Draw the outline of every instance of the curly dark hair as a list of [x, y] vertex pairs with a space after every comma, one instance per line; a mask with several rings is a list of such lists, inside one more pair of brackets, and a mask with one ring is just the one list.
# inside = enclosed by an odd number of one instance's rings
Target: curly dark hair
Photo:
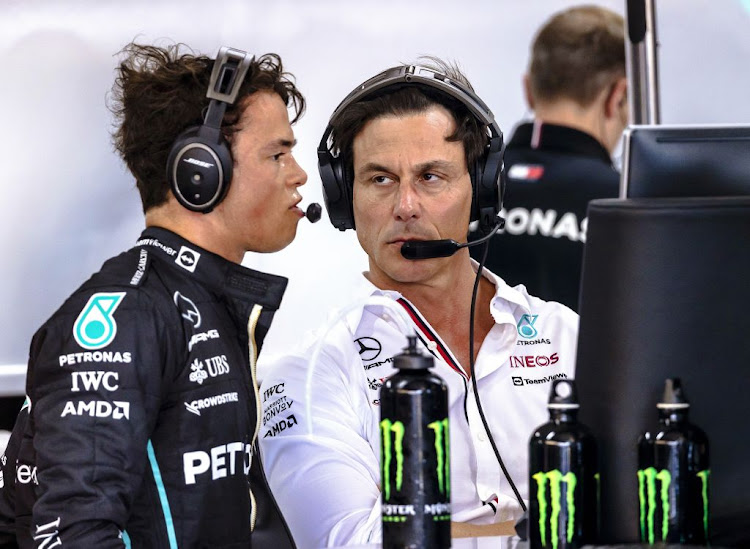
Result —
[[[343, 156], [347, 173], [347, 181], [353, 182], [353, 158], [352, 149], [354, 140], [369, 121], [387, 115], [400, 116], [425, 112], [437, 104], [449, 111], [454, 120], [456, 127], [453, 133], [445, 140], [463, 143], [467, 166], [470, 170], [474, 164], [482, 155], [489, 141], [487, 130], [464, 104], [448, 95], [424, 86], [410, 85], [380, 93], [350, 105], [332, 121], [331, 149], [334, 154]], [[468, 79], [460, 70], [457, 65], [446, 62], [434, 56], [423, 56], [418, 59], [418, 65], [425, 67], [440, 73], [474, 91]]]
[[[134, 176], [140, 193], [144, 212], [166, 202], [170, 186], [166, 174], [167, 159], [173, 143], [179, 134], [191, 126], [200, 125], [209, 102], [205, 95], [215, 59], [196, 54], [183, 43], [162, 47], [129, 43], [118, 53], [124, 57], [117, 69], [117, 75], [108, 105], [117, 120], [113, 138], [115, 147]], [[293, 124], [301, 117], [305, 109], [305, 99], [296, 87], [292, 75], [284, 71], [280, 57], [269, 52], [252, 61], [234, 104], [227, 107], [222, 124], [222, 132], [230, 145], [244, 106], [243, 99], [259, 90], [269, 90], [278, 94], [287, 106], [294, 109]]]

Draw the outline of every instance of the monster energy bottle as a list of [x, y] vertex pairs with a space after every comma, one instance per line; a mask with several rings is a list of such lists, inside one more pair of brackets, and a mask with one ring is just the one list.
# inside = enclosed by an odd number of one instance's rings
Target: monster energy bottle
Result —
[[442, 379], [428, 371], [433, 365], [433, 357], [419, 352], [416, 337], [410, 336], [405, 351], [393, 359], [398, 372], [386, 380], [381, 389], [381, 472], [383, 549], [440, 549], [450, 547], [450, 464], [447, 386]]
[[544, 548], [558, 549], [575, 548], [597, 542], [599, 517], [597, 451], [595, 439], [587, 427], [576, 421], [579, 406], [575, 382], [567, 379], [553, 380], [548, 405], [550, 421], [536, 429], [529, 442], [529, 547], [533, 549]]
[[705, 544], [709, 542], [709, 446], [706, 434], [699, 428], [688, 421], [689, 403], [686, 398], [679, 378], [666, 379], [662, 401], [657, 404], [659, 423], [657, 433], [645, 432], [638, 442], [638, 467], [639, 525], [641, 542], [652, 544], [660, 542], [694, 544]]

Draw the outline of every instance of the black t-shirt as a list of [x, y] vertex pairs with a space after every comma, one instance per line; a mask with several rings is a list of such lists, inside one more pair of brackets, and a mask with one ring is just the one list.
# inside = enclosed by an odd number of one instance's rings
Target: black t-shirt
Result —
[[[505, 165], [508, 176], [504, 201], [505, 229], [490, 240], [486, 266], [512, 286], [523, 283], [531, 294], [547, 300], [558, 301], [577, 311], [582, 260], [586, 230], [587, 203], [594, 198], [616, 198], [619, 193], [619, 173], [613, 168], [608, 151], [592, 136], [573, 128], [541, 123], [524, 123], [517, 128], [506, 148]], [[472, 247], [472, 256], [478, 260], [483, 246]]]

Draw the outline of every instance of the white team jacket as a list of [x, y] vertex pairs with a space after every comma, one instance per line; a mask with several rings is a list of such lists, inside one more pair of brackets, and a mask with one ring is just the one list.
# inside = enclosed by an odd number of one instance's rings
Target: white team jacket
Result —
[[[501, 470], [482, 425], [470, 381], [457, 365], [453, 355], [416, 309], [397, 292], [380, 290], [362, 277], [362, 300], [310, 336], [301, 347], [260, 366], [263, 413], [259, 436], [262, 458], [269, 484], [300, 548], [366, 543], [381, 540], [380, 493], [379, 392], [385, 378], [393, 374], [392, 358], [406, 347], [406, 335], [416, 332], [435, 358], [435, 372], [448, 384], [450, 429], [452, 505], [454, 519], [481, 507], [489, 512], [471, 522], [482, 524], [519, 518], [522, 510]], [[502, 459], [523, 498], [528, 501], [528, 441], [535, 428], [548, 420], [547, 403], [551, 379], [574, 376], [578, 316], [565, 306], [529, 296], [523, 286], [512, 288], [486, 270], [484, 275], [496, 285], [496, 294], [489, 307], [496, 323], [480, 347], [475, 369], [481, 404]], [[482, 504], [496, 494], [497, 513]]]

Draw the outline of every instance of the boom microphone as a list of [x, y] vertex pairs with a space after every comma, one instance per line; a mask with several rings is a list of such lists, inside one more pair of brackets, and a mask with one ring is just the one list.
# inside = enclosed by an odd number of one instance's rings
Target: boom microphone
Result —
[[305, 216], [311, 223], [315, 223], [320, 220], [322, 211], [320, 204], [312, 202], [307, 208], [305, 212]]
[[459, 243], [452, 239], [417, 241], [409, 241], [404, 243], [401, 248], [401, 254], [404, 258], [413, 260], [439, 258], [453, 256], [460, 248], [475, 246], [483, 243], [490, 239], [494, 234], [504, 226], [505, 222], [503, 218], [497, 215], [495, 225], [489, 234], [473, 242]]

